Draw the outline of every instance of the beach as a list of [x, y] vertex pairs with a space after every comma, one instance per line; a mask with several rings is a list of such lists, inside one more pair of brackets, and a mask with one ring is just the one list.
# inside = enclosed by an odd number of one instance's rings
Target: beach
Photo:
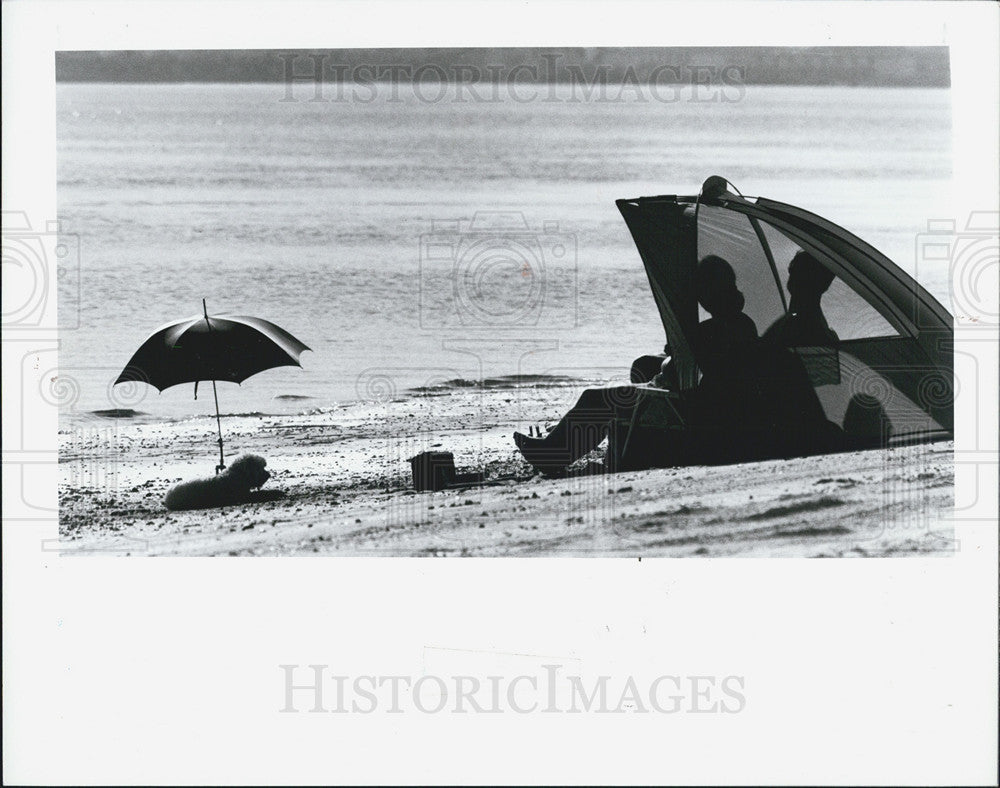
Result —
[[[722, 466], [695, 466], [550, 479], [535, 475], [513, 447], [512, 431], [529, 429], [523, 415], [536, 413], [538, 426], [553, 423], [580, 392], [575, 384], [524, 384], [513, 380], [478, 386], [441, 386], [377, 402], [358, 402], [331, 409], [306, 409], [296, 415], [241, 415], [222, 418], [228, 463], [244, 452], [266, 457], [272, 477], [262, 490], [285, 492], [283, 498], [215, 509], [173, 512], [162, 504], [166, 491], [177, 481], [211, 477], [217, 458], [215, 418], [202, 417], [170, 422], [109, 415], [60, 427], [60, 546], [65, 554], [213, 556], [387, 556], [852, 557], [950, 553], [954, 479], [952, 442]], [[460, 481], [454, 487], [436, 492], [414, 492], [409, 458], [424, 450], [453, 451]], [[479, 476], [482, 482], [462, 484], [462, 476]]]

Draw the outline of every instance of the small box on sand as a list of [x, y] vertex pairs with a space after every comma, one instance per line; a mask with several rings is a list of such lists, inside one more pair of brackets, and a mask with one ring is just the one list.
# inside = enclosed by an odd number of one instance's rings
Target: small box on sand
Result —
[[423, 452], [410, 459], [413, 478], [413, 486], [416, 491], [436, 491], [444, 489], [455, 482], [456, 474], [453, 454], [449, 452]]

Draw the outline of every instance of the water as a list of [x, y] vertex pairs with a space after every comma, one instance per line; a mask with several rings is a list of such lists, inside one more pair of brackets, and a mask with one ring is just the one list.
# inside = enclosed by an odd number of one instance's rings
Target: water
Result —
[[[694, 194], [709, 174], [724, 174], [746, 195], [759, 194], [802, 206], [841, 224], [881, 249], [947, 304], [948, 272], [916, 260], [915, 239], [930, 219], [949, 218], [951, 174], [950, 107], [948, 90], [748, 86], [740, 103], [689, 102], [423, 103], [402, 87], [397, 101], [353, 102], [282, 102], [283, 85], [61, 85], [58, 89], [58, 200], [63, 232], [80, 236], [80, 284], [59, 287], [63, 318], [79, 304], [80, 328], [61, 333], [58, 394], [64, 415], [127, 407], [161, 418], [197, 417], [214, 410], [206, 386], [195, 403], [190, 385], [165, 391], [112, 389], [110, 384], [144, 338], [164, 322], [199, 313], [205, 297], [211, 312], [254, 314], [277, 322], [311, 347], [300, 368], [271, 369], [238, 386], [219, 384], [220, 405], [225, 412], [295, 412], [373, 396], [391, 396], [451, 378], [556, 373], [582, 379], [623, 377], [635, 355], [660, 350], [664, 336], [640, 260], [616, 208], [615, 198], [667, 193]], [[527, 222], [530, 231], [509, 234], [514, 255], [530, 262], [518, 272], [473, 245], [465, 224], [479, 211], [506, 211]], [[457, 289], [442, 274], [456, 258], [465, 267]], [[501, 283], [507, 299], [477, 299], [477, 290]]]

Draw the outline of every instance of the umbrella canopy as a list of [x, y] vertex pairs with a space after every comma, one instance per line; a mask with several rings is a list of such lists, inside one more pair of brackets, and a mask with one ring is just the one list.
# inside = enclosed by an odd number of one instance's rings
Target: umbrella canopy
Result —
[[179, 384], [194, 382], [196, 396], [198, 381], [211, 380], [215, 400], [220, 458], [217, 473], [225, 468], [220, 416], [215, 382], [219, 380], [240, 383], [255, 374], [278, 366], [300, 366], [299, 355], [308, 347], [285, 330], [270, 322], [256, 317], [231, 315], [209, 316], [203, 299], [203, 315], [168, 324], [158, 329], [141, 345], [114, 384], [139, 381], [153, 386], [161, 391]]
[[240, 383], [258, 372], [281, 366], [300, 366], [299, 355], [309, 347], [272, 322], [255, 317], [230, 315], [211, 316], [203, 315], [168, 324], [156, 330], [134, 354], [115, 382], [143, 381], [161, 391], [183, 383], [213, 380]]

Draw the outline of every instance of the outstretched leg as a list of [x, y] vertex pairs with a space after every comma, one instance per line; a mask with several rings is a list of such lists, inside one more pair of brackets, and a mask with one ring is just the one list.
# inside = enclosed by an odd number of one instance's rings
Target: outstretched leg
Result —
[[628, 421], [637, 400], [636, 390], [631, 386], [585, 390], [578, 401], [545, 438], [537, 439], [515, 432], [514, 441], [526, 460], [538, 469], [551, 470], [564, 468], [598, 446], [616, 421]]

